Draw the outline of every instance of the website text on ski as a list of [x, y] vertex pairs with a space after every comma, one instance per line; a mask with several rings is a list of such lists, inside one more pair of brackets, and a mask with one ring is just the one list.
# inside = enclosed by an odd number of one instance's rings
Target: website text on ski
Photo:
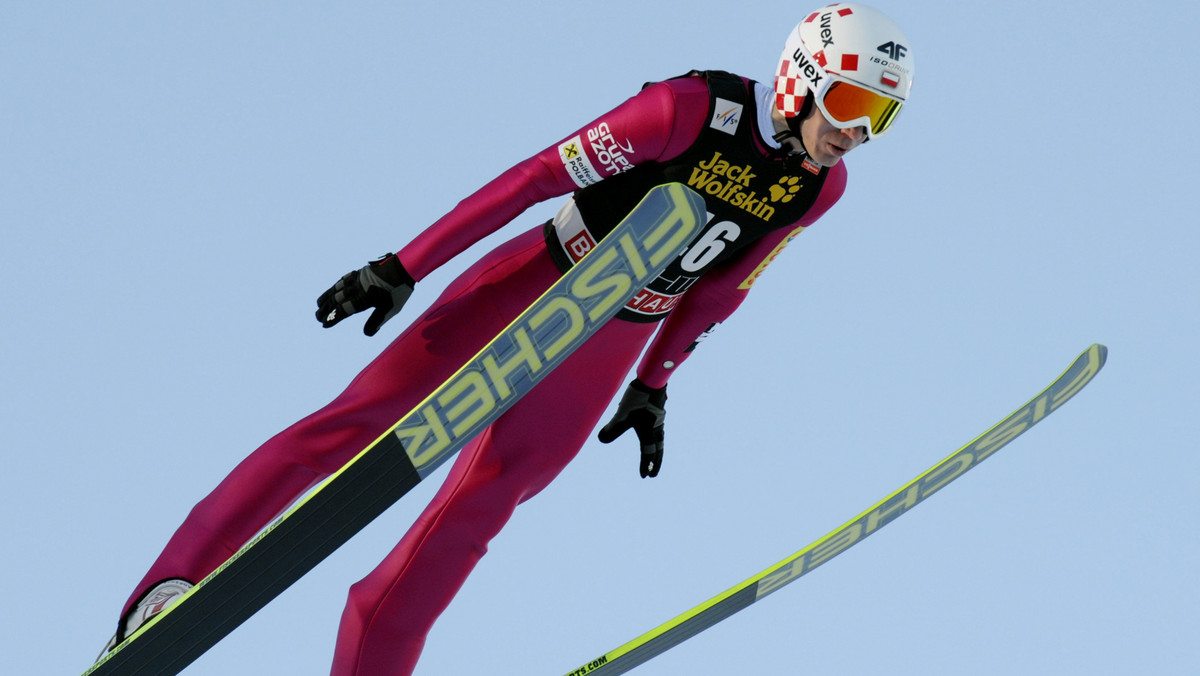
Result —
[[[372, 310], [363, 330], [370, 336], [401, 309], [416, 283], [538, 202], [569, 194], [554, 218], [492, 249], [458, 278], [327, 406], [289, 427], [256, 449], [193, 509], [125, 601], [113, 646], [150, 619], [199, 615], [201, 592], [189, 592], [198, 580], [240, 606], [245, 598], [270, 599], [286, 584], [233, 575], [234, 564], [211, 575], [289, 505], [330, 476], [334, 476], [303, 508], [333, 514], [357, 512], [366, 500], [357, 487], [340, 492], [333, 485], [349, 485], [342, 467], [436, 389], [599, 242], [656, 186], [680, 182], [701, 196], [705, 215], [688, 245], [564, 361], [482, 431], [452, 430], [471, 436], [425, 511], [373, 572], [351, 587], [332, 660], [332, 674], [408, 674], [414, 669], [427, 634], [517, 506], [542, 491], [577, 454], [636, 365], [636, 376], [625, 388], [611, 420], [598, 433], [605, 444], [633, 429], [640, 451], [637, 468], [642, 477], [655, 477], [662, 468], [667, 381], [703, 339], [732, 314], [787, 244], [826, 213], [842, 196], [848, 178], [843, 156], [890, 131], [912, 85], [913, 55], [908, 39], [886, 15], [860, 4], [839, 2], [800, 18], [766, 84], [721, 71], [699, 71], [646, 85], [639, 93], [488, 182], [397, 252], [346, 275], [319, 298], [317, 317], [327, 328], [358, 312]], [[297, 534], [285, 559], [304, 571], [337, 543]], [[231, 622], [216, 600], [195, 631], [209, 633]], [[262, 566], [263, 539], [235, 558], [239, 566]], [[420, 433], [402, 440], [410, 453], [437, 434], [419, 422]], [[152, 634], [147, 631], [113, 654], [112, 661]], [[152, 659], [186, 663], [169, 648]], [[464, 399], [453, 415], [467, 415], [477, 404]], [[295, 512], [272, 530], [272, 539], [295, 518]]]

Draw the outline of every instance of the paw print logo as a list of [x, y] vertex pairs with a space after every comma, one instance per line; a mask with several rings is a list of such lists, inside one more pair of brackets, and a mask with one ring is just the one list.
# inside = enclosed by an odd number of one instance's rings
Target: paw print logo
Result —
[[800, 179], [797, 177], [784, 177], [779, 180], [777, 184], [770, 187], [769, 192], [772, 202], [779, 203], [785, 203], [791, 201], [800, 188]]

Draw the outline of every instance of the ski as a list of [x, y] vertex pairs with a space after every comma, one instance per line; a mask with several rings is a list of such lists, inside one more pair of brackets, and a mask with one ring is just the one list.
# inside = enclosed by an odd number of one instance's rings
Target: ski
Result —
[[775, 565], [623, 645], [569, 672], [565, 676], [611, 676], [624, 673], [677, 645], [801, 577], [864, 539], [909, 510], [994, 453], [1050, 414], [1088, 384], [1106, 362], [1107, 348], [1095, 343], [1082, 353], [1063, 374], [1037, 396], [963, 447], [845, 524]]
[[168, 676], [179, 672], [343, 544], [475, 437], [591, 336], [678, 256], [704, 225], [705, 206], [701, 197], [681, 184], [671, 183], [652, 189], [633, 211], [610, 233], [474, 357], [391, 428], [282, 515], [202, 581], [87, 670], [84, 675]]

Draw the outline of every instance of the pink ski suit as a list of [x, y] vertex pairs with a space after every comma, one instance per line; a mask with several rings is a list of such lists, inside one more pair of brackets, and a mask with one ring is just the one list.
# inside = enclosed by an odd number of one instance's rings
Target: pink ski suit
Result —
[[[701, 193], [714, 217], [681, 264], [686, 280], [666, 283], [636, 300], [462, 451], [435, 497], [394, 549], [372, 573], [351, 587], [339, 632], [331, 673], [376, 676], [412, 673], [430, 629], [517, 506], [548, 485], [579, 451], [656, 329], [658, 333], [636, 373], [647, 386], [662, 387], [699, 338], [736, 309], [763, 268], [789, 240], [827, 211], [840, 198], [846, 181], [843, 165], [824, 170], [809, 162], [784, 165], [769, 124], [772, 90], [754, 82], [723, 74], [723, 90], [709, 86], [717, 74], [695, 74], [652, 85], [559, 143], [516, 165], [461, 202], [397, 253], [407, 270], [418, 281], [480, 239], [502, 227], [535, 203], [577, 191], [553, 223], [524, 232], [487, 254], [456, 280], [328, 405], [270, 439], [240, 463], [216, 489], [195, 506], [127, 602], [123, 614], [157, 581], [178, 577], [196, 582], [205, 577], [299, 496], [348, 461], [446, 379], [559, 277], [585, 239], [602, 237], [615, 192], [598, 201], [590, 193], [608, 184], [633, 190], [658, 175], [619, 183], [645, 164], [670, 180], [684, 180]], [[744, 161], [727, 161], [739, 147]]]

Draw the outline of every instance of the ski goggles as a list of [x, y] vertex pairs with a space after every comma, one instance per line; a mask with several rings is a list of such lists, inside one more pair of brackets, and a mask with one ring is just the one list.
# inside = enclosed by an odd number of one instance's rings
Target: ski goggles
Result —
[[903, 101], [884, 95], [835, 75], [829, 74], [829, 83], [815, 99], [817, 105], [832, 125], [842, 129], [864, 126], [868, 129], [870, 138], [882, 135], [890, 128], [903, 106]]

